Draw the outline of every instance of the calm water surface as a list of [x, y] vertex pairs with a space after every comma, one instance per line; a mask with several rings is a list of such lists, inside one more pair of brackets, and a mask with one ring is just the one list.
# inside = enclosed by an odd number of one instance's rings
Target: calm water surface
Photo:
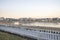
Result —
[[59, 27], [60, 29], [60, 23], [44, 23], [34, 22], [36, 23], [24, 24], [22, 25], [33, 26], [41, 26], [52, 27]]

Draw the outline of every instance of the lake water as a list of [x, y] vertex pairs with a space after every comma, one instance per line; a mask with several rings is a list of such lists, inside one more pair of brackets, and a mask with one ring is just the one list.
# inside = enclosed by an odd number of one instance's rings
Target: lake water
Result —
[[21, 25], [33, 26], [41, 26], [52, 27], [59, 27], [60, 29], [60, 23], [44, 23], [40, 22], [42, 23], [37, 22], [33, 23], [23, 24]]

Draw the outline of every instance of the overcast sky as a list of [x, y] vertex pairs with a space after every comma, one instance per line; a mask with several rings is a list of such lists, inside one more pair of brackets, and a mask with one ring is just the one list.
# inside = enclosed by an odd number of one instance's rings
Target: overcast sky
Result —
[[17, 18], [26, 17], [30, 18], [28, 17], [36, 18], [40, 18], [44, 17], [42, 18], [47, 17], [60, 17], [60, 0], [0, 0], [0, 17], [10, 17]]

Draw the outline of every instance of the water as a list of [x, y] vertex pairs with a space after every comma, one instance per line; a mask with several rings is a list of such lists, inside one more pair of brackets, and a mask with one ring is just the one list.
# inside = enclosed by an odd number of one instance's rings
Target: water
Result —
[[40, 26], [51, 27], [56, 27], [60, 28], [60, 23], [44, 23], [40, 22], [42, 23], [37, 22], [33, 23], [23, 24], [21, 25], [33, 26]]

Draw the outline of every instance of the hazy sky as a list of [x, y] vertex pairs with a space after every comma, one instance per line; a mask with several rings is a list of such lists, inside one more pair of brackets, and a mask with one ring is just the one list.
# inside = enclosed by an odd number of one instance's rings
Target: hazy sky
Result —
[[60, 0], [0, 0], [0, 17], [12, 17], [17, 18], [26, 17], [30, 17], [34, 18], [37, 17], [35, 18], [46, 17], [60, 17]]

